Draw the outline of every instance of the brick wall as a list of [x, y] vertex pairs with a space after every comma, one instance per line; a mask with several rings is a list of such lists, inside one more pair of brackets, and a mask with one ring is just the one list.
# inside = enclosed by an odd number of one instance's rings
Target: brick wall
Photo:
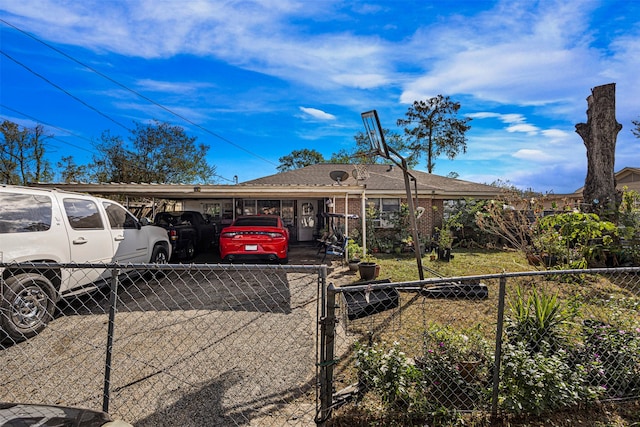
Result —
[[[422, 198], [418, 200], [418, 205], [415, 207], [424, 207], [426, 212], [419, 218], [417, 222], [419, 234], [422, 236], [432, 236], [436, 227], [442, 227], [443, 200]], [[348, 213], [357, 215], [360, 217], [362, 213], [361, 202], [360, 198], [349, 199]], [[342, 213], [345, 211], [345, 206], [344, 199], [340, 198], [336, 198], [335, 203], [335, 212]], [[356, 220], [351, 219], [348, 225], [350, 230], [361, 228], [361, 219]], [[406, 198], [402, 198], [400, 203], [406, 203]], [[377, 229], [379, 232], [384, 234], [384, 229]]]

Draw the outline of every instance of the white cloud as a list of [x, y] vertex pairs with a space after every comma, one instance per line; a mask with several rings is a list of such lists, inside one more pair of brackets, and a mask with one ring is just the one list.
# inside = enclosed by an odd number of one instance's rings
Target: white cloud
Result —
[[305, 107], [299, 107], [300, 110], [308, 117], [324, 121], [331, 120], [335, 120], [336, 118], [334, 115], [330, 114], [318, 109]]
[[514, 113], [510, 114], [502, 114], [499, 116], [500, 120], [504, 123], [511, 124], [520, 124], [524, 123], [527, 119], [521, 114]]
[[514, 113], [508, 114], [504, 114], [489, 112], [478, 112], [476, 113], [469, 114], [469, 117], [476, 119], [483, 119], [494, 118], [500, 120], [501, 122], [510, 125], [505, 128], [506, 131], [511, 133], [518, 132], [526, 133], [530, 135], [536, 135], [540, 129], [536, 126], [526, 123], [526, 118], [521, 114]]
[[537, 162], [546, 162], [555, 161], [554, 157], [540, 150], [530, 149], [520, 149], [513, 154], [513, 157], [524, 160], [532, 161]]
[[138, 86], [145, 91], [149, 91], [180, 94], [191, 93], [201, 89], [213, 86], [212, 84], [198, 82], [194, 83], [164, 81], [162, 81], [147, 79], [141, 79], [136, 82]]
[[[576, 169], [585, 162], [582, 143], [573, 130], [573, 124], [585, 120], [586, 100], [590, 87], [616, 81], [618, 119], [625, 127], [619, 137], [621, 152], [616, 164], [625, 165], [638, 158], [637, 139], [629, 134], [630, 121], [638, 118], [637, 104], [640, 94], [636, 70], [640, 69], [640, 29], [637, 16], [619, 16], [636, 25], [597, 28], [601, 3], [588, 0], [547, 0], [540, 2], [501, 0], [474, 7], [470, 14], [442, 5], [415, 9], [426, 15], [407, 18], [407, 11], [391, 2], [354, 6], [331, 0], [317, 2], [293, 0], [235, 1], [190, 0], [186, 2], [147, 0], [128, 2], [89, 0], [47, 0], [29, 1], [11, 0], [3, 2], [3, 17], [44, 40], [65, 44], [64, 51], [80, 52], [79, 57], [90, 57], [85, 51], [66, 49], [76, 45], [99, 53], [91, 60], [111, 62], [110, 55], [158, 60], [186, 55], [222, 63], [225, 68], [249, 70], [282, 84], [274, 89], [261, 79], [239, 79], [229, 89], [220, 87], [203, 102], [206, 85], [184, 79], [164, 81], [162, 72], [137, 81], [137, 88], [170, 95], [160, 101], [189, 118], [203, 119], [213, 111], [287, 111], [304, 103], [334, 109], [340, 117], [340, 124], [361, 128], [357, 115], [348, 120], [346, 110], [359, 108], [398, 109], [398, 99], [405, 103], [441, 94], [464, 99], [464, 108], [473, 103], [478, 111], [468, 115], [476, 119], [500, 121], [492, 133], [480, 133], [484, 123], [471, 127], [467, 158], [479, 159], [489, 165], [483, 173], [503, 172], [501, 179], [524, 170], [529, 162], [546, 161], [557, 169], [562, 162]], [[317, 108], [301, 107], [299, 116], [310, 121], [332, 121], [317, 132], [336, 132], [337, 117]], [[109, 101], [132, 112], [145, 110], [140, 103], [128, 102], [130, 97], [110, 94]], [[304, 138], [310, 134], [304, 128], [295, 131]], [[147, 106], [145, 113], [151, 114], [155, 107]], [[554, 119], [549, 125], [540, 116]], [[174, 95], [187, 94], [186, 101]], [[484, 110], [515, 111], [504, 113]]]
[[[434, 93], [453, 94], [468, 94], [481, 101], [534, 106], [546, 106], [546, 115], [563, 114], [573, 120], [584, 112], [584, 105], [578, 105], [588, 94], [589, 88], [609, 82], [612, 78], [622, 83], [628, 94], [619, 92], [620, 105], [627, 105], [636, 101], [640, 93], [640, 87], [629, 80], [633, 74], [630, 70], [639, 68], [640, 55], [631, 53], [640, 51], [640, 39], [636, 37], [619, 37], [612, 33], [611, 46], [618, 48], [609, 55], [602, 55], [607, 46], [592, 44], [599, 29], [588, 27], [598, 6], [597, 2], [575, 1], [521, 2], [505, 1], [496, 3], [494, 8], [474, 16], [465, 16], [454, 22], [452, 18], [444, 19], [441, 24], [416, 32], [410, 45], [426, 70], [423, 75], [406, 83], [400, 98], [402, 103], [410, 103], [416, 99], [422, 99]], [[430, 47], [428, 54], [419, 54], [427, 43]]]
[[343, 86], [365, 89], [378, 87], [386, 84], [389, 80], [388, 76], [381, 74], [370, 73], [370, 74], [362, 73], [364, 74], [344, 74], [336, 75], [332, 80]]
[[[577, 0], [535, 3], [507, 0], [495, 2], [492, 8], [472, 16], [454, 14], [441, 16], [438, 20], [425, 19], [410, 38], [384, 40], [384, 31], [352, 33], [339, 1], [303, 2], [291, 0], [224, 2], [193, 0], [186, 2], [162, 2], [162, 8], [153, 0], [134, 2], [69, 1], [61, 5], [53, 0], [36, 2], [5, 2], [4, 9], [21, 16], [17, 23], [28, 22], [31, 30], [54, 41], [144, 58], [162, 58], [183, 54], [214, 57], [240, 67], [318, 88], [343, 87], [366, 89], [402, 85], [401, 102], [406, 103], [438, 94], [469, 94], [478, 99], [525, 105], [561, 105], [569, 101], [575, 103], [576, 95], [584, 97], [585, 88], [594, 87], [604, 77], [617, 79], [637, 96], [640, 92], [628, 70], [637, 69], [640, 45], [637, 38], [631, 36], [612, 39], [613, 55], [608, 57], [589, 45], [593, 37], [587, 26], [597, 2]], [[386, 5], [359, 6], [357, 13], [364, 19], [385, 17], [389, 28], [400, 27], [401, 18], [390, 15]], [[311, 33], [306, 26], [293, 24], [306, 19], [331, 22], [345, 20], [345, 25]], [[621, 98], [620, 105], [626, 105], [638, 98], [630, 95]], [[407, 65], [413, 70], [409, 73], [399, 73]]]
[[546, 130], [542, 130], [541, 132], [543, 135], [552, 139], [557, 139], [566, 138], [570, 136], [570, 134], [569, 133], [559, 129], [548, 129]]
[[468, 114], [469, 117], [474, 118], [480, 119], [489, 118], [497, 118], [501, 116], [499, 113], [487, 112], [475, 112], [477, 113], [472, 113]]
[[506, 128], [507, 132], [521, 132], [526, 133], [530, 135], [534, 135], [537, 134], [539, 129], [535, 126], [529, 124], [521, 123], [519, 124], [511, 125]]

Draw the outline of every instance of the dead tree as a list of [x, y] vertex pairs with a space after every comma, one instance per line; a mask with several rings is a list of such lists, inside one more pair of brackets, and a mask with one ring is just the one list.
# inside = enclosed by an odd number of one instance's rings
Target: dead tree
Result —
[[614, 219], [621, 199], [620, 195], [616, 190], [616, 186], [614, 169], [615, 163], [615, 151], [617, 135], [622, 128], [621, 124], [617, 122], [615, 115], [615, 83], [594, 87], [592, 93], [587, 99], [587, 123], [580, 123], [576, 125], [576, 131], [582, 138], [586, 147], [588, 164], [587, 174], [583, 191], [583, 198], [587, 211]]

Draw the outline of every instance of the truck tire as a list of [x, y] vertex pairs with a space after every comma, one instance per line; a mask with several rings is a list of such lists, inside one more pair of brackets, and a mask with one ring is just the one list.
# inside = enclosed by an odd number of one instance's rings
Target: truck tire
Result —
[[[156, 245], [153, 250], [152, 255], [150, 261], [151, 264], [167, 264], [169, 261], [168, 252], [164, 247], [160, 245]], [[162, 270], [154, 269], [150, 269], [143, 273], [143, 277], [146, 279], [155, 279], [161, 276]]]
[[184, 251], [184, 253], [185, 259], [190, 260], [194, 258], [196, 254], [196, 249], [193, 241], [189, 240], [186, 245]]
[[23, 341], [36, 335], [42, 331], [53, 318], [55, 310], [57, 293], [51, 281], [42, 275], [35, 273], [23, 273], [6, 279], [2, 292], [3, 298], [0, 307], [0, 322], [6, 335], [15, 342]]
[[167, 264], [169, 260], [168, 258], [168, 254], [166, 249], [160, 245], [156, 245], [153, 250], [152, 255], [150, 261], [150, 263], [159, 264]]

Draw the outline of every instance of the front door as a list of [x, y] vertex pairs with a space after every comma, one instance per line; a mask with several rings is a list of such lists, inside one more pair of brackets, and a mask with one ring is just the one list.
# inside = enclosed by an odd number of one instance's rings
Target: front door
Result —
[[317, 214], [317, 204], [315, 200], [310, 200], [298, 200], [298, 225], [298, 241], [302, 242], [305, 241], [311, 241], [313, 240], [316, 227], [316, 223], [318, 219]]

